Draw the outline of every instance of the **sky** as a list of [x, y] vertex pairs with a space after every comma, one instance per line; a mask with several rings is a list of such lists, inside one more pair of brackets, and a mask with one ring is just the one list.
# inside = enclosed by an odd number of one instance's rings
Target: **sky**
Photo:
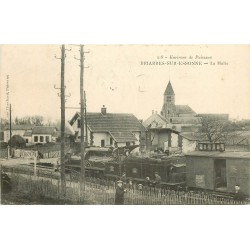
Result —
[[[197, 113], [227, 113], [231, 119], [250, 119], [250, 49], [249, 45], [85, 45], [85, 61], [84, 78], [84, 88], [87, 94], [87, 112], [98, 112], [104, 104], [107, 108], [107, 112], [124, 113], [132, 113], [139, 119], [147, 119], [154, 110], [160, 113], [163, 102], [163, 94], [170, 79], [175, 93], [175, 103], [181, 105], [188, 105]], [[58, 95], [60, 90], [54, 88], [60, 87], [60, 58], [60, 45], [47, 45], [0, 45], [1, 117], [6, 118], [8, 114], [6, 107], [7, 103], [11, 103], [13, 117], [20, 117], [30, 115], [41, 115], [53, 120], [60, 118], [60, 99]], [[79, 56], [79, 47], [74, 45], [66, 45], [66, 52], [67, 56], [65, 60], [65, 81], [67, 98], [66, 107], [78, 108], [80, 100], [80, 72], [79, 61], [73, 58]], [[78, 109], [66, 109], [66, 117], [69, 121]], [[7, 75], [9, 87], [9, 99], [7, 102]]]

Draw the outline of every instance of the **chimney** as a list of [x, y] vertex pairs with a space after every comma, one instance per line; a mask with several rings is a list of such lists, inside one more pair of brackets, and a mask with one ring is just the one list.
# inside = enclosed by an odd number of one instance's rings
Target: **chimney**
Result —
[[104, 104], [103, 107], [102, 106], [101, 111], [102, 115], [106, 115], [107, 111], [107, 109]]
[[152, 110], [152, 114], [154, 114], [154, 110]]

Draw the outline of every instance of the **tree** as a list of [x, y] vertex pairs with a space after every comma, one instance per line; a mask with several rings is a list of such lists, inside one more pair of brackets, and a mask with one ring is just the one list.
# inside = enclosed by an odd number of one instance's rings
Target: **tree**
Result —
[[9, 120], [8, 119], [0, 118], [0, 125], [4, 126], [8, 124], [9, 124]]
[[15, 135], [13, 136], [12, 136], [8, 143], [11, 147], [22, 148], [26, 147], [26, 143], [24, 138], [19, 135]]
[[198, 134], [198, 139], [201, 140], [212, 142], [225, 142], [225, 143], [233, 139], [233, 138], [237, 138], [242, 132], [240, 127], [234, 122], [224, 119], [224, 120], [213, 117], [207, 116], [205, 116], [201, 118], [201, 128]]
[[15, 119], [15, 124], [23, 124], [21, 125], [25, 124], [32, 125], [40, 126], [44, 125], [44, 118], [42, 116], [36, 115], [34, 116], [27, 116], [19, 118], [17, 116]]

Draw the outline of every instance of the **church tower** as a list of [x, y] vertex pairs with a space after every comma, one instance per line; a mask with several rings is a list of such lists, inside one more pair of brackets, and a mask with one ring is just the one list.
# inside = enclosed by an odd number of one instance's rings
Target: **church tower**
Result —
[[175, 94], [172, 87], [171, 82], [169, 81], [165, 91], [164, 94], [164, 101], [161, 113], [162, 117], [163, 115], [165, 118], [169, 118], [175, 116], [176, 116], [175, 98]]

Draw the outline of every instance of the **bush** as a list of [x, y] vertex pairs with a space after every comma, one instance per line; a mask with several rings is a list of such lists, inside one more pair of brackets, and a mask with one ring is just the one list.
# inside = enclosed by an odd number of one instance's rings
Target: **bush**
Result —
[[12, 147], [18, 148], [22, 148], [26, 147], [26, 143], [24, 138], [19, 135], [15, 135], [9, 140], [8, 144]]

